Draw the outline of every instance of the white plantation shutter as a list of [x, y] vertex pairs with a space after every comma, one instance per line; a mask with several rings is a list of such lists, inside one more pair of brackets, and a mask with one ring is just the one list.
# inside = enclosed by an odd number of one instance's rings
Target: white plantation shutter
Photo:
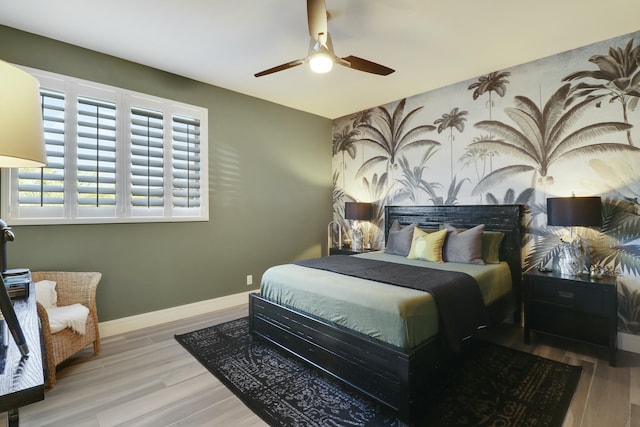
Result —
[[81, 97], [78, 101], [77, 152], [77, 186], [78, 196], [77, 200], [80, 207], [93, 207], [112, 206], [116, 204], [116, 107], [115, 103]]
[[0, 216], [11, 225], [143, 222], [208, 221], [208, 111], [203, 108], [43, 71], [24, 68], [40, 80], [44, 131], [48, 165], [43, 168], [2, 169]]
[[196, 119], [178, 116], [174, 116], [172, 129], [173, 133], [172, 180], [173, 205], [178, 207], [187, 208], [194, 208], [200, 206], [201, 161], [200, 154], [200, 121]]
[[65, 99], [64, 94], [60, 92], [42, 89], [41, 96], [44, 134], [46, 146], [47, 166], [43, 168], [20, 168], [18, 174], [18, 204], [24, 206], [64, 206], [64, 165]]
[[136, 207], [159, 207], [164, 206], [164, 158], [165, 152], [164, 147], [163, 116], [161, 112], [133, 107], [131, 111], [130, 125], [131, 151], [131, 204]]

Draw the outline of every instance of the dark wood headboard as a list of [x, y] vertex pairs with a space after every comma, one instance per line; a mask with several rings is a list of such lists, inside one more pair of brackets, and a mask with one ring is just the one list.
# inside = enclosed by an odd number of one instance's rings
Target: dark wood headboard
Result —
[[458, 228], [470, 228], [479, 224], [485, 224], [485, 231], [502, 231], [505, 235], [500, 248], [500, 259], [509, 264], [513, 281], [513, 290], [516, 301], [517, 310], [516, 315], [519, 319], [522, 301], [522, 259], [521, 250], [522, 246], [524, 205], [450, 205], [446, 206], [385, 206], [385, 242], [388, 237], [388, 231], [392, 223], [396, 220], [404, 226], [417, 222], [419, 227], [426, 230], [438, 230], [442, 224], [448, 223]]

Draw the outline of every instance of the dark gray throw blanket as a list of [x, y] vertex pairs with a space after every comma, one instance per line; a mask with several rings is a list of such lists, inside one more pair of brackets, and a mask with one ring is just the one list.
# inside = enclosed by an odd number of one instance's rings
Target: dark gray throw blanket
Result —
[[326, 257], [298, 261], [294, 263], [301, 266], [330, 271], [346, 275], [424, 291], [431, 293], [438, 309], [440, 320], [440, 329], [452, 351], [456, 352], [460, 351], [462, 343], [488, 324], [488, 317], [479, 287], [475, 279], [468, 274], [362, 258], [345, 255], [337, 255]]

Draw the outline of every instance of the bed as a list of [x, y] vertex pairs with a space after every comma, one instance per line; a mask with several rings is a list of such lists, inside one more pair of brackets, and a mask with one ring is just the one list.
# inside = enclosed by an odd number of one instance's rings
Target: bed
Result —
[[[367, 301], [363, 302], [364, 309], [347, 308], [341, 313], [328, 314], [317, 310], [318, 307], [341, 306], [340, 298], [349, 292], [334, 292], [342, 286], [357, 295], [358, 286], [367, 286], [368, 279], [348, 277], [333, 272], [311, 269], [306, 276], [313, 277], [311, 287], [328, 289], [320, 304], [304, 293], [303, 275], [292, 274], [310, 267], [304, 265], [283, 266], [283, 279], [271, 273], [267, 274], [260, 293], [249, 294], [249, 323], [252, 336], [269, 341], [364, 393], [397, 412], [401, 421], [411, 424], [415, 417], [413, 405], [426, 390], [432, 378], [450, 357], [452, 351], [437, 320], [442, 317], [427, 310], [426, 314], [419, 306], [429, 307], [430, 296], [421, 291], [401, 288], [383, 283], [368, 282], [372, 294], [379, 292], [383, 295], [400, 294], [409, 301], [399, 311], [411, 311], [417, 327], [412, 327], [391, 317], [369, 323], [381, 326], [372, 330], [365, 329], [368, 322], [350, 323], [359, 311], [367, 315]], [[472, 206], [385, 206], [385, 238], [389, 239], [389, 232], [395, 222], [404, 227], [417, 223], [420, 229], [438, 231], [445, 223], [461, 229], [469, 229], [483, 223], [487, 232], [500, 232], [504, 234], [499, 249], [500, 264], [495, 269], [507, 270], [511, 286], [498, 292], [482, 290], [489, 325], [512, 316], [515, 322], [519, 322], [521, 314], [521, 231], [524, 208], [520, 205], [480, 205]], [[270, 285], [271, 280], [288, 282], [292, 285], [283, 292]], [[386, 261], [384, 252], [344, 258], [371, 258]], [[400, 335], [386, 334], [385, 328], [394, 329], [394, 325], [402, 323]], [[303, 291], [297, 302], [288, 298]], [[455, 263], [445, 263], [441, 266], [453, 268]], [[487, 292], [495, 294], [490, 297], [486, 296]], [[496, 281], [489, 276], [488, 282]]]

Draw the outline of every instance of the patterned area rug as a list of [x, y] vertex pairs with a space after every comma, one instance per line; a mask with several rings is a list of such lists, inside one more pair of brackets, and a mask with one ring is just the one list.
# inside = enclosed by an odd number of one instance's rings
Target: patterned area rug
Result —
[[[248, 331], [248, 318], [242, 318], [237, 320], [181, 335], [175, 337], [192, 355], [227, 386], [250, 408], [270, 425], [295, 426], [396, 426], [398, 422], [394, 414], [387, 409], [271, 345], [258, 339], [251, 340]], [[439, 386], [433, 397], [418, 405], [425, 410], [418, 425], [431, 426], [561, 426], [580, 376], [581, 368], [564, 364], [489, 343], [480, 343], [472, 352], [442, 376], [448, 379]]]

